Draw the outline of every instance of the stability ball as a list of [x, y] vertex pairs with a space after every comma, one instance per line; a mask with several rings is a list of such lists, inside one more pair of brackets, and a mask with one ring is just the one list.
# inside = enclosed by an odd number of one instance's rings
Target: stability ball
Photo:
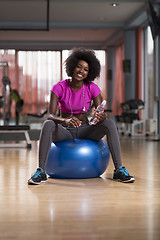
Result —
[[47, 174], [52, 178], [68, 178], [72, 179], [91, 178], [99, 177], [106, 170], [109, 163], [110, 155], [108, 147], [106, 143], [102, 140], [96, 141], [85, 139], [73, 139], [55, 143], [52, 143], [50, 152], [48, 158], [46, 169]]

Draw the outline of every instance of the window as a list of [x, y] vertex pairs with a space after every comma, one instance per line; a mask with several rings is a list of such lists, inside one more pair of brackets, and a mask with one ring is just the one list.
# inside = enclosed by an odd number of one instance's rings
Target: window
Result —
[[[4, 50], [0, 50], [0, 61], [7, 61], [9, 64], [9, 77], [11, 81], [11, 87], [17, 89], [19, 93], [24, 100], [24, 104], [23, 113], [34, 113], [39, 114], [46, 110], [48, 103], [50, 95], [50, 90], [53, 85], [57, 82], [63, 79], [67, 78], [64, 67], [64, 61], [68, 56], [69, 52], [68, 50], [58, 51], [26, 51]], [[98, 85], [102, 91], [103, 98], [105, 98], [106, 92], [106, 83], [105, 78], [106, 74], [105, 72], [106, 66], [105, 59], [105, 51], [100, 50], [99, 52], [97, 49], [96, 54], [97, 58], [100, 60], [101, 68], [101, 73], [100, 78], [95, 80]], [[3, 76], [3, 68], [0, 69], [1, 80]], [[1, 88], [0, 96], [2, 94], [2, 87]], [[1, 87], [2, 83], [1, 81]]]
[[25, 108], [25, 112], [29, 112], [40, 113], [46, 109], [49, 99], [51, 86], [60, 80], [60, 51], [19, 51], [18, 54], [19, 79], [19, 89], [20, 93], [24, 96]]

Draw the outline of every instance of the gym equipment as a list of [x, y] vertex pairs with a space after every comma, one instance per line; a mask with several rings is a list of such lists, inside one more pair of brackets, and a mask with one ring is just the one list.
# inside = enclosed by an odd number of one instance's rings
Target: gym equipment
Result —
[[89, 178], [93, 178], [98, 177], [105, 172], [109, 163], [110, 153], [107, 144], [102, 140], [96, 141], [85, 139], [71, 139], [73, 140], [68, 140], [60, 142], [52, 143], [50, 152], [48, 158], [46, 169], [47, 174], [52, 178], [66, 178], [74, 179]]
[[3, 126], [0, 126], [0, 134], [10, 134], [14, 133], [18, 134], [16, 135], [24, 133], [26, 143], [19, 142], [19, 141], [15, 143], [11, 142], [12, 143], [0, 143], [0, 147], [24, 147], [31, 148], [31, 143], [30, 138], [28, 132], [30, 130], [30, 126], [26, 125], [7, 125], [9, 124], [10, 114], [10, 88], [11, 82], [8, 76], [9, 76], [9, 67], [8, 62], [0, 62], [0, 67], [3, 67], [3, 76], [2, 80], [3, 88], [2, 96], [0, 96], [0, 108], [3, 108], [3, 112], [1, 113], [0, 111], [0, 117], [4, 118], [3, 119]]
[[18, 133], [22, 133], [24, 134], [26, 143], [19, 142], [15, 143], [11, 142], [12, 143], [0, 143], [0, 147], [24, 147], [31, 148], [31, 142], [28, 132], [30, 128], [28, 125], [18, 125], [20, 126], [12, 125], [3, 125], [5, 126], [0, 126], [0, 133], [4, 134], [5, 133], [9, 133], [9, 134], [13, 133], [20, 134]]
[[142, 100], [138, 99], [131, 99], [121, 104], [123, 111], [122, 115], [118, 116], [120, 115], [115, 116], [117, 124], [118, 132], [122, 134], [122, 135], [127, 134], [129, 135], [127, 136], [145, 135], [146, 130], [145, 129], [145, 120], [140, 120], [139, 115], [139, 111], [144, 109], [144, 103]]
[[1, 96], [1, 101], [0, 106], [2, 107], [3, 104], [3, 111], [2, 118], [3, 116], [4, 125], [8, 124], [8, 120], [9, 120], [7, 116], [8, 111], [9, 113], [10, 101], [10, 86], [11, 82], [8, 76], [9, 76], [9, 67], [8, 62], [0, 62], [0, 67], [3, 67], [3, 76], [2, 80], [3, 86], [3, 96]]
[[27, 124], [30, 124], [31, 122], [32, 117], [34, 119], [35, 118], [36, 119], [36, 123], [37, 123], [39, 119], [41, 123], [42, 122], [44, 121], [44, 116], [47, 114], [48, 110], [47, 108], [42, 114], [37, 114], [27, 113]]

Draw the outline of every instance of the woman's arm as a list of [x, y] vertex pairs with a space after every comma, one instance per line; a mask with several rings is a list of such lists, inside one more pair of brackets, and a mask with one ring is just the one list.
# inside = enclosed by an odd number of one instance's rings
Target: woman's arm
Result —
[[[94, 115], [95, 118], [96, 116], [97, 122], [97, 123], [106, 119], [106, 114], [103, 112], [96, 113], [95, 111]], [[96, 109], [102, 102], [102, 97], [100, 93], [98, 96], [93, 99], [94, 107], [95, 105], [95, 109], [96, 111]]]
[[94, 98], [93, 101], [95, 108], [97, 108], [97, 106], [101, 104], [102, 100], [102, 97], [100, 93], [99, 95]]
[[51, 93], [50, 100], [49, 104], [48, 113], [47, 119], [50, 120], [52, 120], [59, 124], [67, 125], [71, 125], [75, 127], [79, 127], [81, 125], [81, 121], [77, 118], [72, 116], [69, 118], [64, 118], [57, 116], [56, 116], [58, 104], [58, 98], [56, 94], [52, 92]]

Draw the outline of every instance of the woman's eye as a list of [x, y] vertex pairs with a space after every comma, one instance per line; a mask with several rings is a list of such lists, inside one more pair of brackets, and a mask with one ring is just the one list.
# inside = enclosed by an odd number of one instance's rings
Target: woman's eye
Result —
[[[83, 69], [82, 66], [78, 65], [77, 66], [78, 69]], [[84, 71], [88, 72], [89, 70], [85, 68], [84, 67]]]

